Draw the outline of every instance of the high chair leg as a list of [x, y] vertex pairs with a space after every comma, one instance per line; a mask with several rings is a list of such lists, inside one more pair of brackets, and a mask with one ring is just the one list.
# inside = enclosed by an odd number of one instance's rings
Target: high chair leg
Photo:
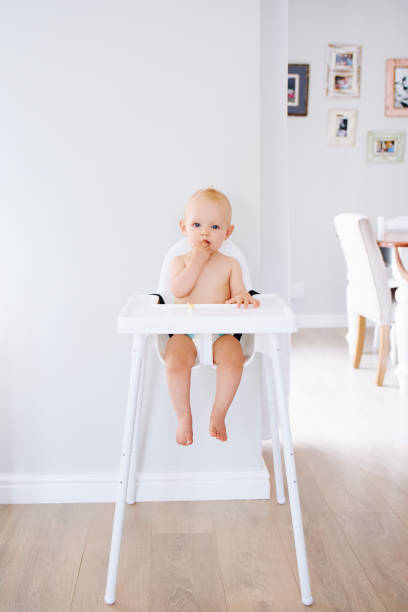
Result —
[[142, 412], [143, 392], [144, 388], [145, 368], [145, 359], [143, 359], [142, 363], [138, 393], [136, 412], [132, 450], [130, 466], [129, 477], [127, 492], [127, 498], [126, 500], [128, 504], [134, 504], [136, 501], [136, 488], [137, 468], [138, 446], [138, 441], [140, 429], [140, 424]]
[[313, 602], [311, 591], [301, 511], [293, 449], [286, 394], [284, 387], [281, 364], [279, 341], [275, 335], [271, 335], [271, 346], [272, 352], [271, 359], [267, 359], [268, 369], [272, 369], [278, 407], [279, 420], [281, 428], [284, 451], [284, 457], [288, 489], [297, 562], [301, 594], [301, 598], [304, 605], [311, 605]]
[[116, 585], [123, 525], [125, 505], [133, 440], [139, 385], [142, 366], [145, 354], [146, 335], [136, 334], [133, 339], [129, 386], [124, 431], [123, 435], [118, 488], [114, 517], [108, 570], [105, 597], [106, 604], [113, 604], [115, 600]]
[[284, 504], [286, 500], [285, 496], [282, 471], [281, 448], [279, 434], [279, 426], [276, 402], [273, 395], [272, 383], [267, 370], [266, 356], [262, 354], [262, 379], [265, 387], [268, 410], [270, 420], [273, 462], [276, 498], [279, 504]]

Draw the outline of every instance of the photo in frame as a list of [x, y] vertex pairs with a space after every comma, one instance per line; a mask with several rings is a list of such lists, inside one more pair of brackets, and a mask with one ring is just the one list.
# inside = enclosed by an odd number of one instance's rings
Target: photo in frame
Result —
[[306, 116], [308, 109], [309, 68], [309, 64], [289, 64], [288, 69], [288, 79], [287, 102], [288, 115]]
[[370, 162], [379, 163], [402, 162], [404, 157], [405, 137], [405, 132], [401, 131], [369, 131], [367, 137], [367, 161]]
[[328, 114], [328, 144], [333, 145], [347, 145], [351, 146], [355, 144], [356, 127], [357, 119], [357, 110], [345, 110], [329, 109]]
[[357, 45], [342, 45], [328, 44], [328, 50], [326, 80], [326, 95], [332, 97], [360, 97], [360, 74], [361, 52], [361, 46]]
[[328, 54], [327, 63], [330, 70], [340, 71], [343, 70], [345, 71], [356, 70], [360, 68], [361, 56], [361, 45], [346, 45], [328, 44]]
[[386, 59], [386, 84], [385, 107], [385, 116], [408, 116], [408, 59]]

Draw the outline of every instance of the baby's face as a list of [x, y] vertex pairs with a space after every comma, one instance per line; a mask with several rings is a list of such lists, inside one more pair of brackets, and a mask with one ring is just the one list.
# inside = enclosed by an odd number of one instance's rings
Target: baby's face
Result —
[[189, 239], [192, 247], [197, 246], [204, 240], [209, 246], [210, 250], [215, 251], [219, 249], [225, 239], [229, 237], [235, 227], [229, 224], [227, 207], [219, 202], [201, 197], [196, 197], [188, 202], [185, 213], [184, 220], [180, 221], [180, 226], [183, 232]]

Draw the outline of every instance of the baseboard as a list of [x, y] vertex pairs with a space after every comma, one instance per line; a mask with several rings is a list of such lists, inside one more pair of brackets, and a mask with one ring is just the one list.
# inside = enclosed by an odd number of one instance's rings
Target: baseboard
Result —
[[313, 314], [315, 315], [298, 314], [296, 317], [297, 323], [299, 328], [345, 328], [348, 326], [346, 314]]
[[[312, 315], [300, 314], [296, 315], [296, 317], [298, 328], [348, 328], [347, 314], [332, 314], [316, 314]], [[371, 321], [367, 319], [366, 324], [369, 328], [375, 324]]]
[[[136, 501], [184, 501], [207, 500], [258, 499], [268, 499], [270, 495], [268, 470], [265, 465], [263, 469], [256, 471], [167, 473], [146, 473], [138, 474]], [[87, 503], [114, 502], [116, 498], [118, 478], [116, 474], [80, 474], [47, 475], [27, 474], [22, 475], [10, 474], [0, 474], [0, 504], [69, 503]]]

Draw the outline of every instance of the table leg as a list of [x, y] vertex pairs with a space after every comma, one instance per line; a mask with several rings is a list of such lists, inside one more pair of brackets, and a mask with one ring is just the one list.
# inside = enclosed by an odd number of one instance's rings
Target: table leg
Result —
[[401, 393], [408, 394], [408, 281], [400, 277], [398, 289], [396, 291], [396, 298], [397, 304], [395, 310], [395, 317], [397, 353], [397, 366], [395, 370], [395, 374], [398, 380]]
[[268, 372], [267, 361], [267, 356], [263, 354], [262, 357], [262, 377], [265, 387], [271, 431], [272, 448], [276, 498], [279, 504], [285, 504], [285, 495], [283, 481], [281, 453], [281, 447], [279, 435], [279, 424], [276, 401], [273, 392], [272, 382]]
[[122, 533], [125, 506], [133, 439], [136, 410], [140, 377], [145, 350], [146, 336], [142, 335], [135, 335], [133, 340], [129, 387], [121, 454], [120, 469], [117, 497], [115, 508], [107, 579], [105, 597], [105, 603], [110, 604], [114, 604]]
[[272, 347], [271, 362], [277, 402], [280, 426], [281, 427], [284, 451], [284, 457], [288, 489], [297, 561], [301, 594], [302, 601], [304, 605], [311, 605], [313, 601], [311, 592], [306, 550], [297, 480], [292, 440], [286, 395], [282, 373], [280, 351], [278, 338], [272, 335]]

